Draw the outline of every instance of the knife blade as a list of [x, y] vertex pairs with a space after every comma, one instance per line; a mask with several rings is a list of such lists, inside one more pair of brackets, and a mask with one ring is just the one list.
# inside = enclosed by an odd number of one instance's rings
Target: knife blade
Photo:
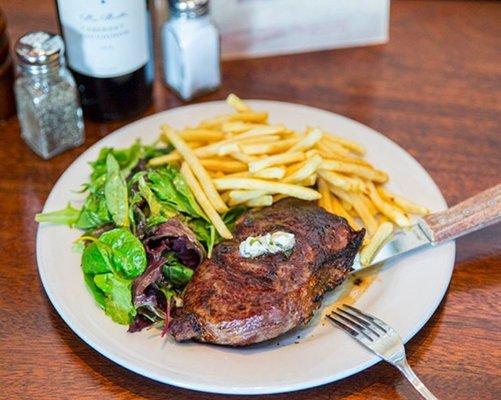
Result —
[[417, 224], [410, 227], [396, 231], [392, 237], [378, 252], [369, 265], [365, 265], [361, 264], [359, 255], [358, 253], [352, 266], [353, 270], [357, 271], [388, 260], [399, 255], [424, 246], [432, 244], [432, 242], [418, 224]]
[[352, 267], [354, 272], [386, 261], [415, 249], [445, 242], [497, 223], [501, 222], [501, 183], [476, 195], [469, 198], [446, 210], [427, 215], [419, 219], [416, 224], [408, 228], [403, 228], [394, 233], [390, 240], [382, 246], [369, 265], [361, 265], [358, 253]]

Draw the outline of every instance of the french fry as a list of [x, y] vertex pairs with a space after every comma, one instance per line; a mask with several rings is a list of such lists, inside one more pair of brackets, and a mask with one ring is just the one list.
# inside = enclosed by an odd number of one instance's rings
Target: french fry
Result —
[[222, 213], [227, 211], [228, 209], [214, 186], [210, 177], [198, 158], [197, 158], [193, 152], [197, 150], [192, 150], [187, 146], [185, 141], [176, 134], [176, 132], [166, 125], [162, 125], [162, 130], [169, 140], [182, 156], [199, 181], [211, 203], [218, 212]]
[[266, 191], [260, 190], [233, 190], [226, 192], [228, 195], [228, 202], [230, 206], [241, 204], [253, 199], [261, 197], [268, 194]]
[[359, 145], [357, 142], [347, 139], [334, 135], [332, 135], [328, 133], [324, 133], [324, 138], [334, 143], [339, 144], [355, 153], [360, 155], [364, 155], [365, 154], [365, 150], [363, 146]]
[[200, 122], [198, 126], [198, 128], [211, 129], [216, 129], [220, 128], [223, 124], [229, 121], [229, 115], [222, 115], [220, 116], [214, 117]]
[[361, 250], [360, 255], [360, 261], [362, 265], [369, 265], [377, 253], [380, 249], [391, 237], [393, 233], [393, 224], [386, 222], [379, 225], [379, 226], [367, 245]]
[[358, 176], [375, 182], [382, 183], [386, 182], [388, 180], [388, 176], [385, 172], [378, 170], [365, 166], [338, 161], [330, 160], [331, 161], [324, 160], [320, 168], [324, 170], [341, 172]]
[[346, 219], [351, 228], [357, 231], [361, 229], [361, 227], [357, 221], [351, 216], [343, 206], [339, 200], [336, 196], [331, 196], [331, 206], [334, 214], [342, 217]]
[[188, 142], [196, 141], [209, 142], [218, 141], [224, 139], [224, 133], [220, 131], [215, 130], [203, 129], [187, 129], [179, 132], [179, 136]]
[[231, 153], [228, 155], [237, 160], [248, 164], [249, 163], [258, 160], [258, 158], [256, 157], [245, 154], [239, 151]]
[[239, 161], [223, 159], [201, 159], [200, 162], [203, 167], [208, 170], [213, 171], [219, 171], [223, 172], [228, 173], [242, 172], [247, 170], [247, 165]]
[[285, 151], [295, 144], [299, 140], [295, 138], [290, 139], [286, 139], [272, 143], [246, 144], [241, 144], [240, 147], [242, 152], [248, 155], [276, 154]]
[[348, 193], [352, 200], [352, 204], [354, 209], [355, 210], [365, 226], [370, 236], [374, 235], [377, 229], [378, 225], [376, 220], [370, 212], [365, 203], [362, 199], [362, 195], [355, 193]]
[[190, 149], [195, 149], [201, 147], [205, 145], [205, 142], [199, 141], [190, 141], [192, 142], [187, 142], [188, 147], [192, 148]]
[[343, 190], [335, 186], [331, 185], [330, 190], [339, 198], [351, 204], [352, 207], [360, 218], [368, 231], [369, 235], [373, 235], [377, 229], [377, 223], [374, 217], [372, 216], [361, 198], [361, 195]]
[[321, 197], [319, 193], [312, 189], [303, 187], [296, 185], [274, 182], [251, 178], [228, 178], [226, 177], [213, 180], [216, 189], [221, 191], [234, 189], [255, 190], [262, 190], [274, 194], [285, 194], [291, 197], [299, 198], [305, 200], [316, 200]]
[[270, 135], [274, 135], [282, 133], [286, 129], [284, 125], [264, 125], [262, 126], [258, 126], [236, 136], [235, 135], [235, 139], [238, 138], [241, 140], [243, 138], [255, 137], [260, 136], [260, 137]]
[[318, 172], [319, 176], [323, 178], [333, 185], [347, 191], [355, 191], [360, 192], [364, 190], [365, 186], [359, 181], [347, 176], [341, 175], [331, 171], [327, 171], [319, 168]]
[[260, 124], [256, 124], [241, 122], [227, 122], [223, 124], [222, 123], [221, 130], [226, 133], [236, 134], [245, 132], [254, 128], [263, 127], [267, 125]]
[[308, 158], [309, 158], [315, 155], [319, 155], [320, 154], [318, 150], [314, 149], [310, 149], [305, 152], [305, 156]]
[[367, 196], [362, 194], [361, 196], [360, 196], [366, 207], [371, 214], [372, 216], [376, 216], [379, 212], [377, 208], [375, 207], [371, 201]]
[[368, 195], [372, 202], [381, 213], [385, 215], [391, 220], [401, 227], [410, 226], [411, 222], [404, 213], [394, 206], [389, 203], [385, 202], [379, 195], [374, 185], [371, 181], [367, 181], [366, 186], [368, 190]]
[[300, 169], [305, 163], [305, 161], [301, 161], [301, 162], [291, 164], [286, 167], [286, 176], [294, 173]]
[[310, 151], [316, 151], [323, 159], [328, 161], [331, 160], [340, 161], [349, 163], [354, 164], [364, 165], [365, 166], [372, 167], [370, 163], [363, 159], [355, 156], [339, 154], [340, 153], [332, 153], [325, 150], [325, 149], [317, 147]]
[[273, 196], [273, 202], [275, 203], [285, 198], [290, 197], [290, 196], [283, 194], [277, 194]]
[[300, 152], [295, 152], [291, 153], [285, 153], [277, 155], [270, 156], [266, 158], [249, 163], [249, 172], [255, 172], [272, 166], [289, 164], [294, 162], [301, 161], [305, 159], [304, 153]]
[[343, 208], [347, 210], [348, 211], [352, 209], [352, 207], [351, 203], [350, 203], [346, 201], [341, 199], [340, 201]]
[[248, 200], [245, 204], [250, 207], [260, 207], [269, 206], [273, 204], [273, 196], [271, 195], [264, 195], [262, 196]]
[[159, 166], [175, 162], [180, 162], [181, 158], [180, 154], [176, 151], [171, 152], [171, 153], [153, 158], [149, 160], [148, 165], [155, 167], [155, 166]]
[[235, 94], [231, 93], [232, 94], [229, 94], [226, 100], [227, 104], [233, 108], [238, 112], [247, 112], [251, 111], [251, 108], [246, 104], [237, 96]]
[[406, 212], [413, 214], [422, 215], [427, 215], [430, 211], [429, 209], [420, 205], [414, 203], [408, 200], [401, 196], [395, 194], [378, 185], [377, 190], [380, 196], [384, 199], [394, 204]]
[[287, 176], [283, 179], [283, 182], [288, 183], [296, 183], [305, 179], [309, 176], [315, 173], [319, 167], [322, 163], [322, 159], [319, 155], [315, 155], [310, 158], [306, 160], [302, 166], [291, 174]]
[[[260, 137], [267, 136], [280, 131], [284, 127], [280, 125], [275, 126], [266, 126], [258, 128], [252, 129], [246, 132], [229, 139], [226, 139], [218, 142], [212, 143], [206, 146], [198, 148], [194, 150], [194, 155], [199, 158], [204, 158], [211, 157], [218, 154], [219, 150], [225, 146], [241, 142], [247, 139]], [[162, 140], [168, 143], [169, 139], [164, 134]], [[175, 158], [171, 161], [177, 161], [182, 157], [178, 156], [178, 159]], [[234, 146], [229, 148], [234, 150], [238, 148]], [[156, 159], [154, 165], [160, 165]]]
[[181, 173], [192, 191], [195, 198], [219, 234], [226, 239], [232, 239], [233, 236], [209, 200], [206, 194], [195, 177], [187, 162], [183, 162], [181, 168]]
[[239, 172], [235, 173], [225, 174], [224, 178], [225, 177], [230, 178], [251, 178], [252, 176], [250, 172], [248, 171], [242, 171], [244, 172]]
[[264, 179], [281, 179], [285, 176], [285, 172], [286, 172], [284, 167], [269, 167], [271, 168], [266, 168], [253, 173], [252, 172], [252, 177]]
[[229, 202], [230, 202], [229, 195], [229, 191], [225, 191], [227, 192], [221, 193], [221, 197], [224, 202], [229, 205], [230, 205]]
[[[251, 137], [243, 139], [238, 142], [239, 146], [251, 145], [264, 144], [273, 144], [279, 141], [280, 140], [280, 136], [276, 134], [274, 135], [267, 135], [255, 137]], [[237, 135], [236, 138], [238, 137]]]
[[[207, 172], [211, 178], [219, 178], [227, 176], [221, 171], [213, 171], [207, 170]], [[223, 200], [224, 202], [224, 198], [221, 196]], [[226, 201], [225, 202], [226, 204]]]
[[232, 121], [253, 122], [251, 123], [263, 123], [267, 121], [268, 117], [268, 113], [266, 112], [256, 112], [248, 111], [230, 115], [229, 120]]
[[297, 182], [297, 185], [304, 186], [314, 186], [317, 180], [317, 174], [312, 174], [305, 179], [299, 182]]
[[378, 218], [379, 224], [381, 224], [385, 222], [391, 222], [387, 216], [383, 214], [379, 214]]
[[318, 181], [318, 190], [321, 195], [321, 197], [318, 201], [318, 206], [323, 208], [327, 211], [331, 213], [334, 213], [332, 206], [331, 194], [327, 183], [322, 177]]
[[314, 146], [322, 137], [322, 132], [318, 129], [312, 129], [301, 139], [297, 143], [287, 150], [287, 153], [291, 153], [301, 151], [307, 150]]
[[350, 156], [352, 155], [349, 150], [345, 148], [339, 144], [331, 142], [324, 138], [323, 138], [315, 145], [315, 149], [320, 150], [326, 151], [332, 155]]
[[268, 112], [256, 112], [248, 111], [244, 112], [211, 118], [203, 121], [199, 125], [199, 127], [204, 128], [213, 129], [221, 126], [226, 122], [235, 122], [239, 121], [242, 122], [261, 123], [266, 122], [268, 116]]

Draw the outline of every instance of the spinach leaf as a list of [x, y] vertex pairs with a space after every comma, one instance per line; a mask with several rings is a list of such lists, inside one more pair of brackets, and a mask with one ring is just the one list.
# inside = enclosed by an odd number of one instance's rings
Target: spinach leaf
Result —
[[167, 260], [162, 269], [162, 271], [165, 277], [174, 285], [181, 286], [185, 286], [190, 280], [194, 272], [192, 269], [185, 266], [178, 260], [175, 254], [172, 252], [166, 255]]
[[112, 318], [112, 320], [120, 324], [129, 324], [136, 314], [136, 310], [133, 305], [132, 300], [132, 280], [128, 279], [124, 279], [112, 273], [95, 275], [93, 280], [96, 287], [103, 292], [105, 313]]
[[147, 175], [150, 189], [155, 193], [160, 200], [169, 204], [179, 211], [193, 217], [200, 217], [207, 220], [207, 218], [195, 199], [192, 193], [181, 174], [173, 166], [166, 166], [155, 169], [150, 169]]
[[[145, 249], [139, 239], [128, 230], [118, 228], [102, 234], [96, 244], [107, 246], [108, 256], [112, 264], [112, 269], [125, 278], [135, 278], [144, 272], [147, 262]], [[104, 253], [100, 251], [102, 255]]]
[[86, 283], [96, 301], [114, 321], [123, 324], [129, 324], [137, 313], [132, 302], [132, 280], [144, 272], [147, 262], [145, 249], [140, 241], [128, 229], [118, 228], [113, 230], [105, 232], [85, 248], [82, 257], [82, 267]]
[[47, 222], [67, 225], [71, 227], [76, 223], [78, 219], [80, 214], [80, 210], [73, 208], [69, 202], [66, 208], [53, 212], [41, 213], [36, 214], [35, 219], [36, 222]]
[[84, 280], [86, 284], [98, 305], [103, 309], [105, 308], [105, 297], [103, 293], [97, 286], [94, 281], [94, 279], [93, 275], [88, 274], [84, 274]]
[[117, 226], [127, 227], [129, 226], [128, 203], [128, 189], [120, 169], [120, 165], [112, 154], [108, 154], [106, 161], [107, 171], [106, 176], [106, 180], [104, 188], [104, 192], [107, 208]]
[[151, 219], [162, 216], [167, 218], [171, 218], [177, 214], [177, 211], [170, 205], [160, 201], [146, 183], [143, 176], [138, 179], [138, 186], [140, 195], [144, 198], [148, 205], [150, 213], [148, 218]]
[[216, 239], [218, 236], [214, 226], [206, 221], [200, 218], [194, 218], [196, 219], [191, 219], [186, 222], [189, 227], [195, 234], [197, 238], [200, 242], [204, 244], [207, 251], [209, 257], [211, 256], [213, 247], [216, 243]]
[[96, 241], [86, 246], [83, 252], [81, 261], [83, 272], [87, 275], [92, 275], [105, 273], [114, 271], [114, 268], [112, 262], [112, 255], [107, 245], [105, 245], [98, 241]]
[[85, 248], [82, 257], [82, 268], [84, 273], [93, 275], [111, 272], [119, 275], [125, 278], [135, 278], [144, 272], [147, 262], [145, 249], [139, 239], [126, 229], [117, 228], [104, 233], [92, 243]]

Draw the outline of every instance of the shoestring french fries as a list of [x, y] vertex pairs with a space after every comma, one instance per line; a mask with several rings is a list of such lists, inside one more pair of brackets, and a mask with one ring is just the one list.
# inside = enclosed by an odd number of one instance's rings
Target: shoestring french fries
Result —
[[149, 165], [158, 166], [171, 163], [181, 166], [181, 171], [198, 202], [222, 237], [227, 238], [232, 236], [221, 217], [231, 206], [242, 205], [252, 208], [268, 206], [288, 196], [316, 202], [327, 211], [343, 217], [354, 230], [365, 228], [367, 232], [361, 252], [361, 262], [368, 265], [382, 245], [392, 236], [395, 229], [410, 226], [412, 215], [424, 215], [428, 213], [428, 209], [389, 191], [384, 185], [390, 180], [386, 171], [376, 168], [364, 158], [366, 151], [363, 145], [347, 137], [341, 136], [342, 132], [329, 132], [319, 127], [307, 127], [302, 131], [268, 121], [268, 113], [264, 110], [255, 110], [234, 94], [229, 94], [227, 102], [234, 112], [204, 120], [196, 125], [179, 130], [164, 124], [161, 130], [161, 140], [175, 149], [170, 153], [151, 159]]

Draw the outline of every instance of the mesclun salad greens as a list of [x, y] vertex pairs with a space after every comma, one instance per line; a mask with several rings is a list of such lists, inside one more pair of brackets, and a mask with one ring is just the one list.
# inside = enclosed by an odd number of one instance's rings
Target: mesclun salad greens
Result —
[[[134, 332], [153, 325], [167, 331], [173, 307], [182, 307], [182, 292], [200, 263], [211, 255], [213, 247], [222, 239], [198, 204], [180, 172], [175, 166], [167, 165], [155, 168], [148, 167], [148, 159], [171, 152], [171, 147], [146, 146], [137, 141], [127, 149], [102, 148], [96, 160], [90, 163], [91, 171], [89, 181], [82, 186], [81, 192], [87, 193], [82, 207], [78, 209], [69, 204], [62, 210], [35, 215], [36, 221], [63, 224], [82, 230], [83, 234], [76, 242], [76, 248], [82, 252], [81, 266], [85, 282], [97, 303], [114, 322], [129, 325], [129, 331]], [[223, 217], [224, 222], [231, 228], [237, 218], [246, 210], [240, 205], [229, 210]]]

